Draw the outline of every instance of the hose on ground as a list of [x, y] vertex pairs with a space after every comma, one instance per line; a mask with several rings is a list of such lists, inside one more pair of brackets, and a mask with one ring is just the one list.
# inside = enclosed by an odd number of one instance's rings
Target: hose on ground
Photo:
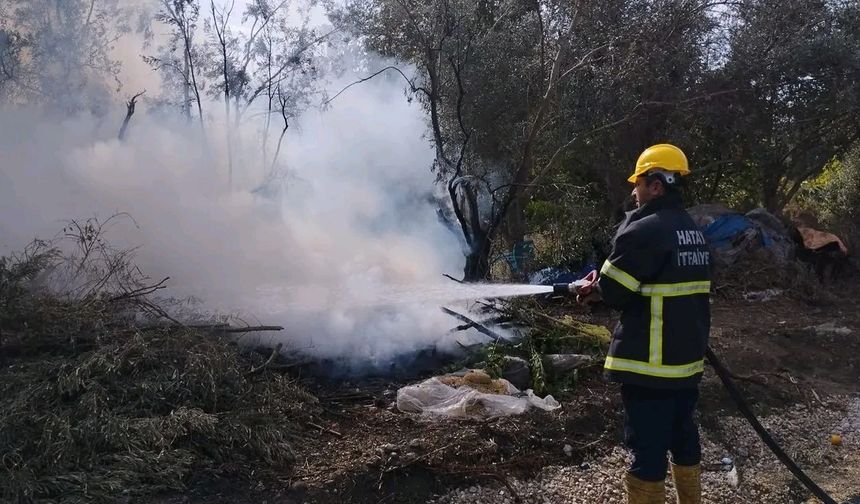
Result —
[[805, 473], [785, 452], [761, 424], [745, 400], [732, 380], [731, 375], [709, 347], [706, 351], [706, 357], [725, 387], [729, 395], [736, 405], [741, 414], [745, 417], [762, 440], [777, 457], [808, 490], [825, 504], [839, 504], [813, 481]]

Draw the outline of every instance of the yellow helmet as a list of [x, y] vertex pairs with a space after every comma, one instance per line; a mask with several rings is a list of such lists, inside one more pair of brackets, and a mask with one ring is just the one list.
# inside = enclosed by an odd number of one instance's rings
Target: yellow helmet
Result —
[[664, 171], [677, 173], [682, 176], [687, 176], [690, 172], [687, 159], [682, 150], [675, 146], [670, 144], [657, 144], [648, 148], [639, 156], [634, 173], [628, 179], [629, 182], [636, 183], [636, 179], [641, 176], [652, 170], [657, 169]]

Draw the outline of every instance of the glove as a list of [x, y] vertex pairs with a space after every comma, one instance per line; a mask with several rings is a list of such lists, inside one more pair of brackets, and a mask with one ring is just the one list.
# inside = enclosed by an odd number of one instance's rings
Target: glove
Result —
[[585, 284], [580, 286], [576, 289], [578, 303], [583, 304], [600, 301], [602, 298], [599, 291], [598, 280], [599, 278], [597, 270], [593, 270], [580, 281]]

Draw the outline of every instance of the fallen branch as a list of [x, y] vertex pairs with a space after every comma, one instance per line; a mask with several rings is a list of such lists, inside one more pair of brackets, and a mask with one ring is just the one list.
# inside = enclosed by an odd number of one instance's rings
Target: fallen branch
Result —
[[734, 373], [730, 373], [730, 377], [738, 381], [745, 381], [758, 384], [764, 386], [768, 386], [769, 384], [767, 378], [769, 376], [776, 377], [790, 382], [793, 384], [797, 385], [796, 380], [793, 380], [791, 376], [787, 377], [778, 372], [761, 372], [748, 375], [739, 375]]
[[[599, 325], [586, 323], [575, 319], [563, 320], [556, 318], [536, 310], [523, 307], [514, 307], [509, 304], [508, 311], [513, 310], [515, 319], [517, 315], [521, 315], [532, 316], [532, 321], [525, 317], [526, 321], [534, 325], [537, 317], [551, 323], [565, 328], [574, 330], [578, 333], [577, 338], [588, 337], [607, 344], [611, 335], [605, 327]], [[496, 309], [501, 311], [498, 307]]]
[[[145, 312], [168, 320], [172, 323], [172, 327], [175, 328], [187, 329], [187, 326], [180, 321], [174, 318], [159, 306], [143, 298], [134, 298], [132, 301], [136, 306]], [[148, 330], [145, 328], [138, 328], [138, 330]]]
[[360, 393], [345, 394], [333, 396], [326, 396], [321, 398], [329, 402], [354, 402], [365, 401], [370, 400], [371, 401], [375, 399], [372, 395], [366, 393], [358, 392]]
[[475, 477], [489, 477], [494, 479], [506, 486], [511, 495], [515, 502], [519, 503], [523, 501], [512, 485], [504, 475], [499, 473], [493, 472], [483, 472], [481, 473], [475, 473], [470, 476]]
[[272, 352], [268, 359], [261, 365], [257, 367], [253, 368], [244, 375], [246, 376], [250, 376], [255, 374], [267, 368], [275, 358], [279, 354], [282, 347], [282, 343], [278, 343], [272, 351]]
[[[484, 321], [484, 323], [488, 323], [494, 325], [500, 325], [506, 323], [508, 323], [512, 321], [510, 317], [506, 315], [501, 315]], [[476, 323], [471, 322], [465, 324], [459, 325], [450, 330], [449, 333], [452, 333], [467, 330], [471, 328], [476, 327]]]
[[227, 333], [243, 333], [254, 332], [277, 331], [285, 330], [283, 326], [256, 326], [234, 327], [224, 324], [198, 324], [194, 325], [184, 324], [170, 317], [172, 324], [159, 324], [139, 327], [138, 330], [143, 331], [158, 330], [181, 329], [194, 329], [204, 331]]
[[578, 449], [581, 450], [585, 450], [600, 443], [600, 442], [604, 440], [605, 436], [605, 433], [603, 433], [595, 440], [587, 443], [573, 442], [578, 445]]
[[461, 284], [464, 283], [463, 281], [456, 278], [448, 274], [444, 273], [442, 273], [442, 277], [443, 276], [456, 282]]
[[314, 361], [308, 360], [301, 360], [303, 361], [298, 361], [290, 363], [274, 365], [269, 366], [269, 369], [273, 371], [283, 371], [310, 364]]
[[314, 423], [309, 421], [305, 422], [308, 426], [316, 428], [322, 431], [330, 433], [339, 437], [342, 437], [342, 434], [338, 432], [320, 425]]
[[215, 329], [221, 332], [228, 333], [239, 333], [254, 332], [277, 331], [281, 331], [285, 328], [281, 326], [268, 326], [262, 325], [264, 326], [231, 327], [228, 327], [220, 329]]
[[489, 329], [482, 324], [466, 316], [445, 307], [440, 307], [443, 312], [474, 327], [479, 332], [497, 341], [501, 340], [508, 341], [508, 339]]

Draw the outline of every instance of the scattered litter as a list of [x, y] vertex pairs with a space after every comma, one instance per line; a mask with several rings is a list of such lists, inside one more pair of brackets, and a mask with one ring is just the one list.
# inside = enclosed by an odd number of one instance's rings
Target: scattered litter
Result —
[[565, 444], [563, 448], [563, 450], [564, 454], [568, 457], [572, 457], [573, 453], [573, 447], [569, 444]]
[[733, 466], [731, 470], [726, 474], [728, 484], [734, 488], [737, 488], [739, 485], [739, 478], [737, 468], [736, 466]]
[[841, 446], [842, 444], [842, 436], [839, 434], [832, 434], [830, 437], [831, 444], [834, 446]]
[[815, 326], [811, 326], [804, 329], [814, 331], [818, 335], [837, 335], [844, 336], [851, 335], [853, 331], [849, 328], [845, 327], [839, 327], [833, 322], [828, 322]]
[[824, 403], [821, 399], [821, 398], [817, 392], [814, 388], [810, 388], [810, 389], [812, 393], [815, 398], [819, 403], [824, 404]]
[[522, 392], [505, 379], [492, 379], [483, 371], [473, 371], [463, 376], [450, 376], [434, 377], [417, 384], [404, 387], [399, 390], [397, 396], [397, 408], [403, 412], [412, 412], [438, 416], [468, 418], [488, 418], [521, 414], [531, 407], [549, 411], [560, 408], [560, 404], [550, 395], [542, 399], [538, 397], [530, 390]]
[[772, 288], [761, 291], [756, 291], [745, 293], [743, 296], [745, 300], [752, 302], [767, 302], [773, 300], [773, 299], [783, 295], [784, 289]]

